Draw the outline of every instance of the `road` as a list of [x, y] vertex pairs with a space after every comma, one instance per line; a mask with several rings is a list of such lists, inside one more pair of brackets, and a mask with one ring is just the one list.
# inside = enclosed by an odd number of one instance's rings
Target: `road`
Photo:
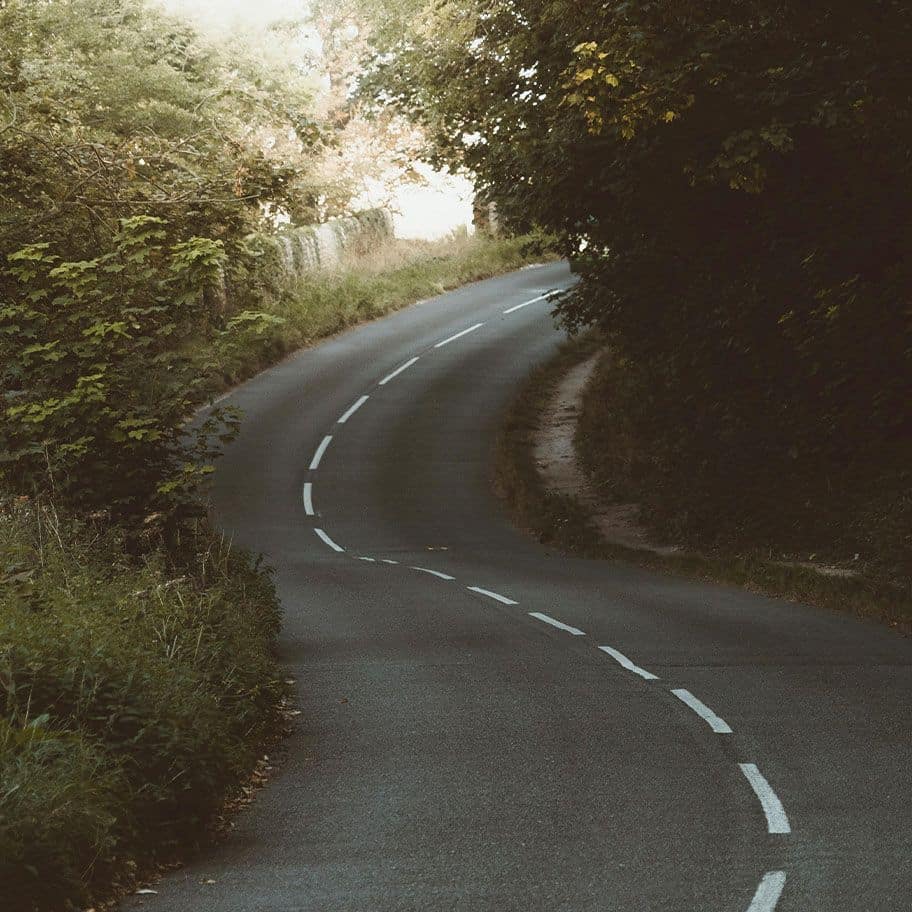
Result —
[[296, 355], [241, 387], [229, 399], [247, 413], [242, 432], [217, 469], [213, 498], [218, 520], [241, 543], [267, 554], [287, 613], [280, 655], [296, 685], [302, 714], [274, 780], [240, 816], [231, 839], [157, 885], [158, 895], [130, 899], [127, 909], [216, 912], [640, 912], [867, 912], [912, 909], [912, 717], [912, 643], [872, 623], [716, 585], [687, 581], [615, 563], [568, 558], [513, 529], [491, 488], [492, 451], [503, 410], [530, 369], [551, 355], [560, 339], [542, 294], [572, 282], [564, 264], [548, 264], [466, 287], [355, 329]]

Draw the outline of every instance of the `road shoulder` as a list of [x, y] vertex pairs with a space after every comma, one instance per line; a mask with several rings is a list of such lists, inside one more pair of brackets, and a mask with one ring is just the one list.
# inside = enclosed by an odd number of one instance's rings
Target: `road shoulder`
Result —
[[531, 374], [507, 412], [497, 447], [495, 474], [496, 493], [505, 501], [515, 523], [542, 542], [561, 548], [567, 553], [594, 559], [619, 560], [690, 578], [732, 584], [770, 596], [848, 612], [880, 621], [906, 635], [912, 634], [912, 606], [904, 592], [871, 580], [829, 574], [828, 567], [768, 560], [755, 553], [694, 553], [671, 541], [656, 541], [638, 520], [638, 505], [612, 502], [600, 492], [582, 466], [573, 442], [577, 427], [585, 385], [597, 365], [604, 343], [595, 333], [572, 338], [550, 361]]

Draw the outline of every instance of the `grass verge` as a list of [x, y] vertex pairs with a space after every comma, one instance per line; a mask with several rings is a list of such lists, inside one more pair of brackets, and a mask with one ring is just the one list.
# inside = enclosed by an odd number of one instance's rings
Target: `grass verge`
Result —
[[292, 352], [356, 324], [375, 319], [421, 300], [478, 280], [508, 272], [534, 261], [553, 259], [546, 238], [531, 236], [512, 238], [458, 235], [436, 242], [393, 240], [377, 249], [348, 252], [336, 267], [274, 282], [267, 281], [252, 290], [259, 300], [258, 318], [234, 323], [234, 331], [225, 335], [204, 368], [208, 376], [207, 389], [213, 394], [240, 382]]
[[533, 458], [534, 442], [543, 408], [568, 370], [596, 352], [605, 342], [595, 333], [574, 338], [563, 346], [552, 360], [532, 373], [508, 409], [496, 449], [495, 484], [519, 525], [545, 543], [581, 557], [618, 560], [688, 578], [735, 585], [763, 594], [850, 613], [879, 620], [907, 635], [912, 634], [912, 600], [906, 590], [876, 579], [826, 577], [808, 568], [783, 566], [754, 553], [718, 553], [663, 556], [606, 543], [593, 523], [590, 511], [575, 499], [546, 489]]
[[232, 789], [244, 780], [268, 734], [277, 730], [284, 690], [271, 654], [280, 612], [270, 580], [254, 562], [203, 528], [188, 533], [173, 553], [192, 555], [187, 561], [167, 557], [163, 549], [149, 548], [140, 559], [125, 559], [117, 530], [62, 520], [51, 510], [22, 504], [0, 512], [0, 692], [4, 703], [0, 726], [0, 891], [7, 912], [70, 908], [103, 897], [136, 876], [138, 858], [148, 870], [199, 838]]

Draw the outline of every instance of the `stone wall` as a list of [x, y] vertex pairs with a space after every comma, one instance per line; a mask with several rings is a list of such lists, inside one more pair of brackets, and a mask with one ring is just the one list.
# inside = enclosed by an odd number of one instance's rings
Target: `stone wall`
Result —
[[320, 225], [283, 229], [263, 240], [274, 248], [278, 262], [287, 274], [295, 276], [335, 265], [339, 260], [343, 251], [355, 245], [361, 245], [368, 249], [393, 237], [393, 225], [391, 213], [384, 209], [371, 209], [349, 217], [332, 219]]

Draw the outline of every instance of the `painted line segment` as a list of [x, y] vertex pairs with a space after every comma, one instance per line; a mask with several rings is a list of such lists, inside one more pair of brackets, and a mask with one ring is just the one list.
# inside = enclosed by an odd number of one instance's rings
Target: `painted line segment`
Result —
[[469, 590], [493, 599], [503, 604], [510, 605], [515, 605], [519, 603], [495, 592], [478, 587], [470, 586], [466, 588]]
[[306, 515], [310, 516], [314, 516], [315, 514], [312, 497], [312, 482], [306, 482], [303, 486], [303, 502]]
[[773, 912], [782, 893], [786, 880], [786, 873], [782, 871], [773, 871], [765, 874], [758, 886], [747, 912]]
[[432, 575], [441, 579], [451, 581], [455, 580], [455, 577], [441, 572], [426, 568], [416, 566], [410, 567], [410, 569]]
[[531, 616], [547, 624], [576, 636], [585, 636], [585, 632], [578, 628], [566, 624], [540, 612], [528, 612]]
[[359, 556], [357, 559], [361, 561], [370, 562], [376, 562], [376, 559], [372, 557], [366, 556]]
[[444, 346], [467, 334], [472, 332], [483, 326], [483, 321], [459, 332], [435, 344], [433, 348], [439, 348]]
[[599, 646], [598, 648], [609, 655], [617, 661], [622, 667], [631, 672], [638, 675], [646, 680], [659, 680], [658, 676], [642, 668], [631, 661], [628, 657], [609, 646]]
[[752, 763], [740, 763], [739, 766], [757, 796], [766, 817], [769, 834], [788, 834], [792, 831], [782, 803], [756, 765]]
[[346, 423], [351, 416], [369, 399], [369, 395], [363, 395], [339, 418], [337, 423], [342, 424]]
[[731, 734], [732, 730], [728, 724], [688, 690], [684, 689], [673, 689], [671, 692], [702, 718], [703, 718], [714, 732], [720, 734]]
[[332, 440], [332, 436], [326, 435], [319, 445], [310, 463], [309, 468], [312, 471], [318, 468], [321, 460]]
[[556, 289], [552, 289], [536, 297], [513, 306], [503, 311], [503, 315], [507, 315], [520, 309], [548, 298], [554, 293]]
[[395, 565], [398, 565], [399, 563], [398, 561], [389, 559], [381, 559], [383, 563]]
[[315, 528], [314, 532], [324, 543], [337, 552], [344, 552], [345, 549], [332, 540], [332, 539], [326, 532], [319, 528]]
[[378, 385], [381, 386], [385, 385], [411, 366], [420, 359], [416, 356], [405, 362], [381, 380], [380, 380]]

